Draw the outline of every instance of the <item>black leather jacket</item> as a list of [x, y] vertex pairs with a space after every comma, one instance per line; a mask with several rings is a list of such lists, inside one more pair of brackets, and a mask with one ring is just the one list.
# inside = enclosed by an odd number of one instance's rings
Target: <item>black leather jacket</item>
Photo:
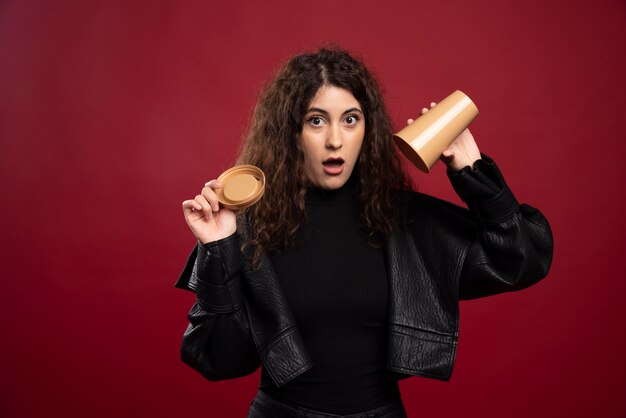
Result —
[[[547, 275], [551, 264], [553, 243], [551, 229], [546, 219], [536, 208], [518, 203], [492, 159], [482, 153], [482, 159], [458, 172], [448, 170], [448, 176], [454, 188], [470, 210], [421, 193], [407, 193], [407, 208], [410, 222], [391, 236], [385, 248], [389, 281], [387, 369], [401, 379], [413, 375], [448, 380], [452, 373], [458, 337], [458, 301], [522, 289], [535, 283]], [[276, 385], [280, 386], [312, 367], [312, 363], [270, 262], [266, 256], [262, 258], [261, 269], [253, 270], [240, 251], [240, 235], [247, 235], [244, 226], [239, 224], [237, 233], [221, 240], [194, 248], [175, 286], [196, 292], [196, 302], [188, 313], [189, 325], [184, 334], [181, 347], [182, 360], [210, 380], [222, 380], [250, 374], [263, 364]]]

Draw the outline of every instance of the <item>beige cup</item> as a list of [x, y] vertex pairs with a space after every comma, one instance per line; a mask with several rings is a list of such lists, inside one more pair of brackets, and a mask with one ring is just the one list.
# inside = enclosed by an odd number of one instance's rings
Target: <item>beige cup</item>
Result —
[[463, 93], [457, 90], [428, 111], [419, 117], [412, 123], [394, 135], [394, 141], [403, 154], [421, 171], [428, 173], [433, 166], [452, 142], [466, 129], [479, 113], [477, 108], [470, 98]]

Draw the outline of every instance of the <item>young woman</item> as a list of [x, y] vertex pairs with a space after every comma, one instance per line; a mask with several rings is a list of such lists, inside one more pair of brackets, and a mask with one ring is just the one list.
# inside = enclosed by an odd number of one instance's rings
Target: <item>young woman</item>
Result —
[[397, 381], [412, 375], [448, 380], [452, 372], [458, 333], [458, 301], [526, 288], [546, 276], [552, 260], [552, 235], [548, 222], [536, 208], [517, 202], [492, 159], [480, 153], [471, 133], [466, 129], [442, 155], [450, 182], [470, 210], [411, 190], [392, 143], [392, 128], [378, 85], [364, 65], [342, 50], [322, 49], [314, 53], [294, 56], [269, 84], [258, 103], [238, 163], [257, 165], [266, 174], [266, 191], [259, 203], [238, 213], [220, 206], [214, 191], [223, 186], [216, 180], [209, 181], [195, 198], [183, 202], [184, 217], [198, 242], [175, 286], [197, 293], [181, 346], [182, 360], [211, 380], [235, 378], [262, 368], [260, 388], [250, 408], [249, 417], [405, 417]]

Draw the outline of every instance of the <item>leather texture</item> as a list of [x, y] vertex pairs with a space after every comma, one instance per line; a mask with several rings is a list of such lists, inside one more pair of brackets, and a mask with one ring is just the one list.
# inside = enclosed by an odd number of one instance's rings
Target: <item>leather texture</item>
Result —
[[[483, 153], [482, 159], [460, 171], [447, 171], [453, 187], [469, 209], [421, 193], [406, 192], [408, 223], [391, 236], [385, 248], [389, 282], [388, 341], [387, 368], [401, 379], [414, 375], [447, 380], [452, 374], [458, 338], [459, 301], [524, 289], [548, 275], [553, 253], [553, 236], [548, 222], [537, 208], [518, 203], [492, 159]], [[234, 235], [206, 245], [198, 244], [192, 251], [175, 286], [196, 292], [196, 300], [188, 315], [189, 322], [181, 344], [181, 359], [211, 381], [249, 375], [263, 364], [274, 383], [279, 387], [313, 366], [275, 273], [267, 256], [262, 257], [260, 269], [254, 270], [240, 251], [241, 239], [247, 236], [246, 224], [241, 223]]]

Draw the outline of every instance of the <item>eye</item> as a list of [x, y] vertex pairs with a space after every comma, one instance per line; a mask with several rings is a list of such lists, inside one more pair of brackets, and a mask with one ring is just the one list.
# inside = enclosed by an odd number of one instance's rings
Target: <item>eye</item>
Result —
[[351, 115], [347, 115], [344, 120], [346, 124], [351, 125], [351, 126], [356, 125], [359, 120], [360, 119], [358, 115], [354, 114], [349, 114]]
[[307, 121], [309, 124], [315, 127], [323, 126], [325, 123], [325, 122], [323, 118], [319, 116], [311, 116]]

